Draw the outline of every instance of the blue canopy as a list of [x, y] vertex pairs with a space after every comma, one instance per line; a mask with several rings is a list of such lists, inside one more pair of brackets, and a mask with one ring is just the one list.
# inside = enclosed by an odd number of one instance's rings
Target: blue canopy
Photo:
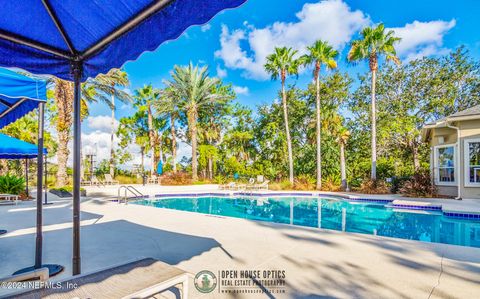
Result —
[[22, 75], [10, 70], [0, 68], [0, 129], [7, 125], [22, 117], [26, 114], [38, 107], [40, 101], [46, 101], [46, 81], [37, 79]]
[[[28, 159], [37, 157], [38, 153], [38, 149], [37, 145], [32, 144], [6, 135], [1, 133], [0, 134], [0, 159], [24, 159], [28, 158]], [[44, 155], [48, 152], [44, 147]]]
[[107, 0], [85, 0], [81, 1], [71, 0], [4, 0], [0, 12], [0, 66], [18, 67], [37, 74], [50, 74], [66, 80], [73, 80], [71, 69], [73, 61], [81, 62], [83, 68], [81, 80], [108, 72], [111, 68], [120, 67], [128, 60], [134, 60], [145, 51], [152, 51], [165, 41], [178, 38], [189, 26], [207, 23], [215, 14], [224, 9], [237, 7], [247, 0]]

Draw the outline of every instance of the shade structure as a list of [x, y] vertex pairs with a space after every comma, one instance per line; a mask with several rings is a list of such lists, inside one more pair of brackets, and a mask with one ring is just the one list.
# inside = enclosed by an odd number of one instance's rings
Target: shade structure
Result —
[[8, 69], [0, 68], [0, 128], [1, 128], [15, 121], [31, 111], [37, 108], [42, 100], [44, 103], [47, 99], [46, 94], [46, 81], [23, 75]]
[[68, 0], [26, 0], [22, 1], [4, 0], [0, 12], [0, 66], [18, 67], [37, 74], [50, 74], [74, 82], [74, 119], [73, 166], [74, 170], [73, 183], [73, 246], [72, 271], [74, 275], [80, 274], [80, 168], [81, 122], [80, 118], [81, 104], [81, 82], [100, 73], [105, 73], [112, 68], [122, 66], [126, 61], [136, 59], [142, 52], [154, 50], [165, 41], [175, 39], [181, 35], [189, 26], [203, 24], [207, 22], [216, 14], [222, 10], [237, 7], [247, 0], [139, 0], [135, 1], [123, 0], [86, 0], [82, 1]]
[[[4, 134], [0, 133], [0, 159], [29, 159], [34, 158], [38, 156], [38, 146], [9, 136]], [[43, 152], [45, 154], [47, 154], [47, 151], [44, 147]]]

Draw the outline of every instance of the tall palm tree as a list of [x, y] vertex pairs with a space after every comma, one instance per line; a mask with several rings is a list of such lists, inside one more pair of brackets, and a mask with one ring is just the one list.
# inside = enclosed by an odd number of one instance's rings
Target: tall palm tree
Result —
[[129, 85], [129, 81], [127, 73], [119, 69], [111, 69], [106, 75], [100, 74], [96, 77], [96, 81], [98, 86], [99, 93], [111, 96], [111, 108], [112, 112], [111, 121], [111, 143], [110, 154], [109, 171], [111, 176], [114, 177], [115, 162], [114, 155], [114, 146], [115, 124], [115, 112], [116, 108], [115, 103], [115, 98], [117, 98], [123, 103], [132, 101], [129, 94], [116, 88], [121, 87], [126, 87]]
[[[62, 187], [68, 184], [67, 167], [67, 162], [69, 153], [68, 144], [71, 138], [71, 129], [73, 122], [73, 84], [74, 83], [56, 78], [51, 80], [54, 85], [54, 104], [52, 108], [55, 110], [53, 119], [57, 133], [58, 142], [57, 157], [58, 167], [56, 185]], [[128, 94], [122, 90], [116, 88], [116, 83], [119, 79], [114, 69], [113, 73], [108, 73], [103, 75], [99, 75], [95, 78], [87, 80], [82, 86], [82, 92], [81, 113], [82, 117], [88, 116], [88, 103], [99, 102], [103, 102], [113, 109], [109, 95], [113, 95], [121, 101], [128, 101], [130, 98]]]
[[176, 161], [177, 146], [176, 129], [175, 124], [180, 115], [179, 114], [180, 112], [177, 104], [178, 98], [173, 88], [167, 87], [161, 92], [158, 100], [154, 102], [154, 106], [156, 113], [156, 117], [165, 117], [169, 118], [171, 139], [173, 171], [175, 173], [177, 172]]
[[378, 60], [381, 55], [385, 56], [387, 61], [392, 61], [397, 64], [400, 64], [400, 60], [396, 55], [396, 51], [394, 45], [401, 40], [401, 39], [394, 36], [394, 31], [390, 29], [387, 33], [383, 24], [380, 24], [375, 28], [367, 27], [361, 31], [362, 39], [356, 40], [353, 41], [349, 52], [347, 58], [350, 61], [368, 60], [371, 74], [371, 136], [372, 168], [371, 166], [371, 178], [374, 182], [376, 179], [376, 165], [377, 161], [376, 138], [376, 102], [375, 97], [376, 79], [376, 75], [378, 68]]
[[298, 75], [298, 70], [301, 60], [294, 58], [298, 51], [285, 47], [275, 48], [275, 52], [267, 57], [267, 61], [263, 68], [271, 75], [272, 80], [276, 80], [280, 77], [281, 82], [282, 105], [283, 105], [284, 118], [286, 134], [289, 166], [289, 180], [292, 185], [294, 183], [293, 162], [292, 145], [289, 127], [287, 103], [287, 97], [285, 89], [285, 82], [288, 75]]
[[161, 139], [158, 130], [158, 120], [154, 119], [154, 112], [153, 108], [154, 103], [158, 101], [160, 97], [160, 91], [156, 89], [150, 84], [136, 90], [135, 89], [134, 95], [135, 101], [134, 105], [138, 108], [140, 112], [145, 112], [147, 115], [147, 122], [149, 134], [150, 150], [152, 151], [151, 168], [151, 176], [156, 172], [158, 163], [162, 156], [161, 147]]
[[311, 47], [307, 47], [308, 53], [302, 57], [302, 62], [306, 65], [314, 65], [313, 75], [315, 83], [316, 97], [316, 135], [317, 157], [317, 182], [316, 186], [317, 190], [321, 189], [322, 178], [321, 165], [321, 111], [320, 86], [320, 76], [321, 66], [324, 65], [329, 69], [333, 69], [337, 67], [335, 59], [338, 55], [338, 51], [337, 51], [325, 41], [317, 40]]
[[166, 82], [167, 86], [173, 90], [178, 97], [178, 107], [185, 112], [187, 119], [189, 135], [192, 149], [192, 177], [193, 181], [198, 180], [198, 171], [197, 150], [198, 140], [197, 123], [200, 109], [213, 103], [225, 101], [228, 97], [224, 94], [217, 92], [217, 86], [222, 82], [218, 79], [209, 77], [208, 69], [205, 65], [204, 67], [194, 66], [190, 63], [187, 67], [175, 66], [172, 75], [172, 79]]
[[348, 186], [347, 183], [346, 172], [345, 151], [345, 147], [348, 140], [350, 136], [350, 132], [344, 127], [342, 126], [337, 133], [337, 142], [339, 143], [340, 149], [340, 161], [341, 183], [341, 187], [343, 191], [347, 191], [346, 190]]

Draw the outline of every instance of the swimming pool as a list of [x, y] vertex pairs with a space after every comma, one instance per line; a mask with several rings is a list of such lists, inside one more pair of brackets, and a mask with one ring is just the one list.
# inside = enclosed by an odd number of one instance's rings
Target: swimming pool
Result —
[[383, 203], [359, 202], [351, 202], [343, 200], [324, 198], [300, 197], [257, 198], [247, 197], [229, 197], [208, 196], [204, 197], [182, 197], [140, 200], [133, 202], [135, 204], [200, 213], [295, 225], [328, 229], [406, 239], [474, 247], [480, 247], [480, 219], [458, 219], [447, 217], [440, 211], [417, 211], [392, 208]]

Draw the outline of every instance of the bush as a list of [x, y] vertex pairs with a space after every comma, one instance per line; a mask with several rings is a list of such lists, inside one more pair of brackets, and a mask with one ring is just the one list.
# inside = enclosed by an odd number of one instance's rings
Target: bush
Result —
[[21, 192], [25, 191], [25, 182], [24, 178], [19, 177], [11, 175], [7, 175], [3, 176], [0, 176], [0, 193], [19, 195]]
[[282, 180], [284, 181], [270, 183], [269, 185], [269, 189], [274, 191], [285, 190], [292, 190], [293, 188], [293, 187], [289, 180]]
[[293, 189], [296, 190], [303, 190], [301, 191], [313, 190], [315, 189], [316, 181], [317, 180], [313, 178], [308, 175], [300, 175], [296, 178], [295, 179]]
[[437, 194], [436, 186], [432, 185], [430, 174], [426, 171], [424, 171], [414, 175], [409, 179], [405, 181], [399, 191], [403, 196], [412, 197], [435, 197]]
[[391, 187], [390, 192], [396, 194], [397, 192], [398, 194], [400, 189], [406, 181], [410, 179], [410, 176], [402, 176], [398, 177], [394, 176], [395, 177], [392, 177]]
[[382, 180], [376, 180], [376, 181], [369, 179], [365, 179], [362, 183], [357, 191], [367, 194], [386, 194], [390, 193], [390, 189], [386, 182]]
[[161, 184], [164, 185], [188, 185], [192, 184], [192, 179], [191, 175], [186, 172], [176, 172], [178, 173], [169, 172], [161, 176]]

